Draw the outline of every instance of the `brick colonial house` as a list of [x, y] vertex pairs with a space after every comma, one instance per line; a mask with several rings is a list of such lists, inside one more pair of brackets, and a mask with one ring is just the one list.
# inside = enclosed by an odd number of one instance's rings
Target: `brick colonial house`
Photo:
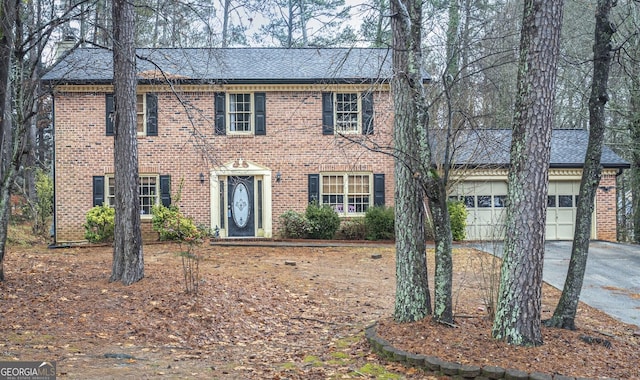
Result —
[[[144, 238], [155, 239], [150, 223], [152, 204], [170, 204], [179, 193], [179, 208], [198, 223], [219, 231], [221, 238], [277, 236], [279, 215], [290, 209], [302, 212], [312, 199], [332, 206], [343, 218], [362, 216], [369, 206], [393, 204], [393, 157], [363, 148], [363, 143], [384, 150], [392, 146], [393, 107], [390, 91], [391, 51], [386, 49], [315, 49], [237, 48], [229, 49], [138, 49], [138, 137], [141, 208]], [[54, 227], [56, 244], [83, 241], [85, 213], [95, 205], [114, 202], [113, 140], [113, 98], [111, 52], [103, 49], [77, 49], [63, 59], [44, 78], [54, 97]], [[500, 222], [501, 203], [506, 193], [506, 169], [503, 155], [489, 155], [493, 163], [473, 162], [483, 156], [468, 155], [460, 181], [452, 189], [452, 196], [464, 199], [470, 210], [468, 233], [469, 239], [488, 239], [500, 235], [491, 227]], [[548, 239], [567, 239], [571, 228], [584, 151], [575, 150], [566, 158], [564, 147], [587, 146], [583, 131], [554, 132], [554, 144], [562, 154], [552, 166]], [[603, 157], [604, 174], [598, 194], [593, 238], [615, 240], [615, 175], [627, 164], [607, 149]], [[477, 139], [469, 138], [464, 145], [487, 150]], [[503, 140], [506, 151], [508, 164], [508, 139]]]

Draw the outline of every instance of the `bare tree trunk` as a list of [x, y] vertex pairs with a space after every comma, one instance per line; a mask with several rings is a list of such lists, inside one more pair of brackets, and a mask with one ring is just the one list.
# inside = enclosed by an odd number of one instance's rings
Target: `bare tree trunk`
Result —
[[11, 95], [12, 91], [11, 70], [13, 60], [15, 36], [14, 31], [17, 16], [18, 0], [2, 0], [0, 11], [0, 153], [0, 257], [0, 281], [5, 281], [4, 269], [3, 265], [7, 238], [7, 232], [10, 215], [10, 201], [11, 189], [19, 167], [21, 150], [19, 145], [22, 137], [13, 121]]
[[429, 169], [421, 166], [421, 143], [426, 142], [418, 137], [425, 136], [428, 119], [422, 81], [421, 60], [421, 36], [422, 2], [418, 0], [391, 0], [393, 44], [393, 65], [395, 74], [391, 83], [394, 96], [394, 142], [396, 151], [395, 168], [396, 187], [395, 191], [396, 267], [396, 275], [397, 281], [394, 318], [400, 322], [409, 322], [422, 319], [431, 313], [431, 306], [426, 261], [424, 189], [421, 177], [430, 175]]
[[520, 49], [520, 59], [518, 77], [518, 95], [516, 99], [510, 162], [506, 234], [500, 287], [492, 334], [494, 338], [516, 345], [541, 345], [543, 341], [541, 331], [541, 296], [549, 165], [556, 78], [563, 7], [562, 1], [536, 0], [525, 0]]
[[223, 19], [222, 40], [222, 47], [224, 48], [228, 47], [229, 41], [229, 28], [230, 10], [231, 0], [223, 0], [224, 5], [223, 8], [223, 16], [222, 14]]
[[453, 323], [452, 289], [453, 286], [452, 281], [453, 266], [452, 257], [452, 237], [450, 219], [447, 204], [447, 199], [445, 181], [437, 178], [431, 178], [427, 186], [427, 195], [429, 199], [429, 207], [433, 221], [434, 228], [435, 254], [434, 295], [434, 304], [433, 317], [436, 321], [448, 324]]
[[143, 250], [140, 225], [139, 183], [136, 114], [136, 95], [137, 85], [134, 37], [134, 5], [126, 0], [115, 0], [113, 4], [114, 36], [113, 56], [114, 64], [115, 133], [114, 140], [115, 188], [115, 220], [113, 265], [110, 281], [120, 281], [127, 286], [144, 278]]
[[[635, 243], [640, 243], [640, 68], [636, 61], [630, 65], [630, 73], [629, 77], [631, 82], [630, 99], [630, 120], [629, 131], [631, 139], [630, 143], [631, 147], [631, 167], [629, 173], [629, 180], [632, 196], [631, 204], [632, 208], [632, 215], [633, 237], [632, 241]], [[636, 56], [640, 55], [640, 42], [636, 35], [633, 47], [633, 52]]]
[[550, 326], [574, 330], [576, 314], [586, 268], [589, 247], [592, 217], [596, 192], [601, 178], [601, 158], [604, 141], [605, 123], [605, 106], [609, 98], [607, 93], [609, 73], [612, 58], [611, 41], [615, 28], [609, 19], [611, 9], [614, 5], [614, 0], [598, 0], [595, 15], [594, 69], [592, 83], [592, 89], [589, 102], [590, 118], [589, 139], [579, 194], [579, 201], [577, 207], [576, 224], [569, 267], [562, 294], [552, 317], [546, 324]]

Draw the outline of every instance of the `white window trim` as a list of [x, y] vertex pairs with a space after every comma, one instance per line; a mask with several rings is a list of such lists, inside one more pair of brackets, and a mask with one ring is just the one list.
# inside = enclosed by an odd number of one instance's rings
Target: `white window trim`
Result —
[[[225, 109], [226, 131], [228, 135], [254, 135], [255, 131], [255, 100], [253, 92], [228, 92], [225, 97]], [[250, 126], [249, 131], [232, 131], [231, 128], [231, 114], [232, 116], [231, 107], [231, 97], [234, 95], [249, 95], [250, 108], [249, 125]]]
[[[105, 188], [104, 191], [106, 203], [109, 207], [113, 207], [113, 205], [115, 198], [115, 193], [111, 194], [109, 190], [109, 179], [115, 179], [115, 174], [106, 174], [104, 184]], [[160, 175], [153, 173], [143, 173], [139, 175], [139, 190], [140, 188], [140, 177], [155, 177], [156, 181], [156, 187], [155, 200], [154, 205], [157, 205], [161, 203], [160, 196]], [[149, 213], [150, 214], [140, 214], [141, 219], [151, 219], [153, 214]], [[115, 181], [114, 183], [114, 192], [115, 190]]]
[[319, 201], [323, 204], [322, 200], [324, 195], [323, 191], [324, 179], [325, 176], [343, 176], [343, 190], [342, 194], [343, 198], [343, 211], [341, 212], [337, 210], [336, 211], [340, 217], [360, 217], [364, 216], [366, 212], [348, 212], [349, 195], [348, 191], [349, 181], [348, 182], [349, 176], [367, 176], [369, 184], [368, 185], [369, 189], [368, 198], [369, 196], [368, 208], [374, 207], [374, 176], [372, 172], [321, 172], [319, 175]]
[[[137, 93], [136, 96], [136, 127], [137, 135], [140, 136], [146, 136], [147, 132], [147, 93]], [[142, 97], [142, 131], [137, 131], [137, 126], [138, 114], [141, 114], [138, 111], [137, 104], [138, 106], [137, 98], [140, 94]]]
[[[334, 129], [334, 134], [341, 134], [345, 135], [354, 134], [362, 134], [362, 121], [363, 117], [362, 112], [362, 92], [352, 92], [342, 91], [340, 92], [333, 92], [333, 107]], [[352, 94], [356, 95], [357, 101], [357, 124], [356, 130], [344, 131], [340, 131], [338, 119], [338, 115], [337, 98], [339, 94]]]

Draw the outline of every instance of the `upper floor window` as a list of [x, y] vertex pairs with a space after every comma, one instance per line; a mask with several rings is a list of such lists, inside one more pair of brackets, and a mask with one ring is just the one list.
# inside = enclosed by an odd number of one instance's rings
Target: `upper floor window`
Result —
[[231, 132], [252, 132], [252, 107], [251, 94], [229, 94], [228, 99], [229, 110], [228, 115], [229, 115], [228, 122], [228, 130]]
[[335, 106], [335, 122], [336, 132], [343, 133], [357, 133], [360, 129], [360, 125], [359, 121], [360, 117], [360, 100], [357, 93], [336, 93], [334, 102]]
[[340, 92], [336, 93], [322, 93], [322, 106], [323, 134], [327, 135], [338, 134], [354, 134], [358, 133], [367, 134], [373, 134], [374, 129], [373, 124], [373, 94], [370, 92], [361, 93], [353, 92]]
[[[149, 93], [136, 94], [136, 124], [137, 134], [140, 136], [158, 136], [158, 125], [157, 120], [158, 106], [157, 95]], [[114, 135], [115, 129], [115, 103], [113, 94], [106, 94], [106, 135]]]
[[231, 134], [239, 134], [250, 135], [248, 134], [262, 135], [266, 135], [266, 93], [224, 93], [220, 92], [215, 94], [215, 113], [216, 117], [215, 126], [215, 133], [218, 135]]

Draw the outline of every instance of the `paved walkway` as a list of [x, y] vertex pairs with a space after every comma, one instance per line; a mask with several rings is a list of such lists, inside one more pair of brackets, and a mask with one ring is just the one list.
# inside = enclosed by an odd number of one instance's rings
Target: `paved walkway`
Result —
[[[635, 245], [597, 241], [592, 241], [590, 245], [586, 271], [580, 301], [599, 309], [624, 322], [640, 326], [640, 246]], [[572, 241], [550, 241], [545, 244], [545, 253], [543, 273], [543, 280], [562, 291], [569, 263]], [[486, 242], [469, 244], [475, 248], [502, 256], [502, 244], [497, 242]]]

